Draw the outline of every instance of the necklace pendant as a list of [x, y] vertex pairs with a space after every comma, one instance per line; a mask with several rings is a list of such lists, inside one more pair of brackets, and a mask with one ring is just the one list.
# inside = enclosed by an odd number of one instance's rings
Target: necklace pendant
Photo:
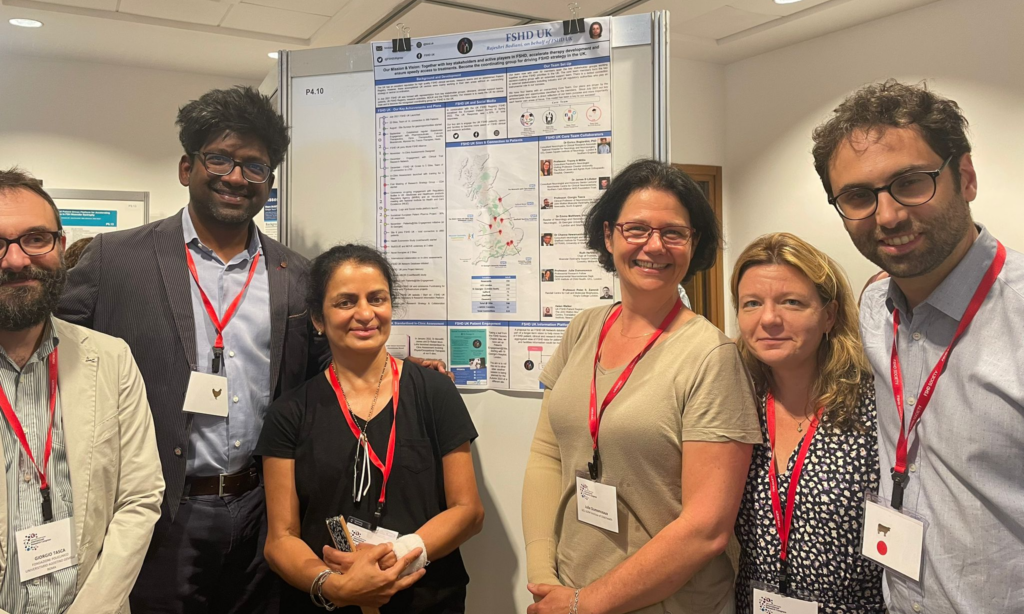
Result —
[[804, 423], [800, 422], [802, 423], [798, 423], [798, 429], [797, 427], [798, 432], [802, 433], [803, 431], [802, 424]]

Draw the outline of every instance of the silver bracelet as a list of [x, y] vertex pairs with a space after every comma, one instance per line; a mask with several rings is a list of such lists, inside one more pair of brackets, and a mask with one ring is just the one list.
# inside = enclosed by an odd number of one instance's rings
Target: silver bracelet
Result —
[[578, 614], [579, 599], [580, 593], [582, 589], [576, 589], [575, 592], [572, 604], [570, 605], [569, 614]]
[[336, 606], [324, 597], [322, 593], [323, 586], [329, 578], [330, 575], [338, 573], [330, 569], [326, 569], [319, 573], [311, 585], [309, 593], [312, 601], [317, 607], [322, 607], [329, 611], [335, 610]]

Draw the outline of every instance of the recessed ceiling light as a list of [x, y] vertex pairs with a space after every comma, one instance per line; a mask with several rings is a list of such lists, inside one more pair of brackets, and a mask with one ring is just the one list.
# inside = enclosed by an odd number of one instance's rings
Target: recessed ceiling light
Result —
[[275, 51], [276, 52], [269, 52], [268, 55], [271, 59], [275, 59], [275, 60], [279, 58], [279, 53]]
[[9, 20], [9, 24], [16, 26], [30, 28], [38, 28], [43, 26], [43, 23], [39, 21], [31, 19], [14, 18]]
[[802, 1], [800, 0], [774, 0], [776, 4], [791, 4], [796, 3]]

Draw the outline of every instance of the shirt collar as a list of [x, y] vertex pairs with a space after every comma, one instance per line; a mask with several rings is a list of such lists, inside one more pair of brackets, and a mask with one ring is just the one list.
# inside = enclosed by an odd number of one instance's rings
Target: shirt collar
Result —
[[[921, 305], [927, 304], [957, 321], [962, 318], [978, 286], [995, 257], [997, 249], [997, 240], [982, 224], [975, 224], [979, 231], [979, 236], [959, 263]], [[904, 314], [908, 313], [906, 298], [896, 283], [890, 281], [886, 304], [890, 312], [897, 308]]]
[[[188, 245], [192, 245], [215, 258], [219, 259], [210, 248], [204, 245], [199, 238], [194, 225], [189, 214], [188, 207], [182, 209], [182, 221], [184, 241]], [[247, 248], [243, 253], [236, 256], [232, 261], [245, 262], [257, 254], [262, 252], [262, 245], [260, 239], [258, 230], [255, 226], [255, 222], [250, 221], [249, 231], [250, 233], [250, 239]]]
[[[53, 322], [53, 317], [51, 314], [45, 321], [42, 338], [39, 346], [26, 365], [36, 361], [43, 361], [55, 350], [59, 343], [59, 339], [56, 334], [56, 329]], [[0, 346], [0, 353], [6, 361], [8, 365], [19, 371], [21, 370], [11, 360], [4, 349]]]

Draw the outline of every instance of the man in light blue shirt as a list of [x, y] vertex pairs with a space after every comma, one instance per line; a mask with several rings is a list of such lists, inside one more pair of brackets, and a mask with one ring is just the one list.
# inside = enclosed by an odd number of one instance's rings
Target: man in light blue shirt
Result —
[[902, 508], [927, 520], [922, 546], [919, 582], [887, 569], [885, 575], [888, 609], [895, 614], [931, 613], [944, 614], [1024, 612], [1024, 429], [1024, 255], [1006, 248], [1005, 262], [968, 327], [955, 344], [916, 429], [907, 433], [909, 444], [904, 471], [896, 471], [900, 421], [892, 377], [894, 319], [899, 312], [898, 347], [906, 422], [927, 397], [923, 395], [929, 375], [951, 344], [975, 293], [1000, 250], [996, 237], [973, 221], [969, 204], [977, 195], [977, 178], [966, 133], [967, 122], [957, 104], [923, 88], [890, 81], [865, 87], [848, 97], [814, 133], [814, 160], [830, 200], [860, 252], [892, 277], [868, 286], [861, 301], [861, 335], [875, 375], [882, 502], [889, 507], [896, 492], [902, 491]]

